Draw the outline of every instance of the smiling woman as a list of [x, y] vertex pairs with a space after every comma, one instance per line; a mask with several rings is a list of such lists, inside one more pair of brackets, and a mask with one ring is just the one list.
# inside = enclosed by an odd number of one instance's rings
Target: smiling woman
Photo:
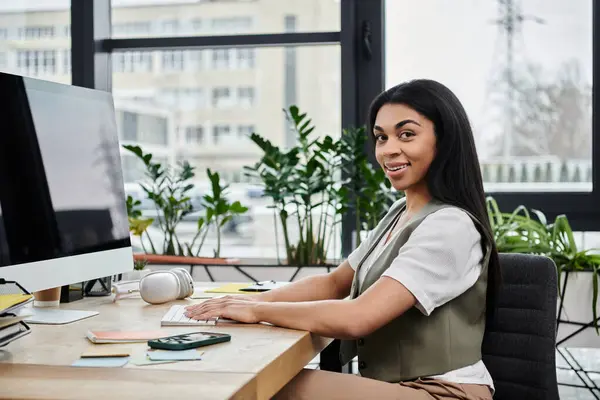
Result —
[[492, 315], [486, 307], [495, 297], [499, 265], [497, 253], [486, 214], [482, 179], [472, 133], [465, 111], [460, 102], [448, 88], [432, 80], [415, 80], [398, 85], [380, 94], [372, 103], [369, 115], [369, 134], [375, 142], [375, 156], [395, 189], [404, 191], [406, 197], [396, 202], [369, 235], [338, 268], [329, 274], [310, 277], [253, 297], [213, 299], [187, 309], [190, 318], [202, 319], [221, 317], [251, 323], [262, 321], [289, 328], [309, 331], [324, 336], [341, 339], [340, 359], [345, 364], [358, 355], [360, 376], [310, 370], [303, 371], [278, 394], [277, 398], [331, 398], [360, 399], [371, 398], [374, 392], [381, 399], [491, 399], [495, 384], [482, 360], [481, 347], [487, 317]]

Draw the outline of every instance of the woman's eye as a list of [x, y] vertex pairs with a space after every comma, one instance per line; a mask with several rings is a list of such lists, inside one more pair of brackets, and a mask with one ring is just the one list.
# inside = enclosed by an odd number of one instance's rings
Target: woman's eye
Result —
[[399, 134], [400, 138], [406, 139], [411, 137], [414, 136], [414, 133], [409, 131], [404, 131]]
[[381, 141], [386, 139], [387, 137], [386, 135], [382, 134], [375, 134], [375, 140], [377, 141]]

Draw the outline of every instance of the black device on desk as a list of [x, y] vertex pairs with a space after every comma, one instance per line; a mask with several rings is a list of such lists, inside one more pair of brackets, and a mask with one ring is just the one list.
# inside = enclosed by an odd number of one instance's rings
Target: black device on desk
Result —
[[288, 282], [277, 282], [273, 280], [268, 281], [258, 282], [250, 286], [243, 288], [239, 289], [240, 291], [253, 292], [263, 292], [275, 289], [284, 286], [288, 284]]
[[193, 332], [190, 333], [172, 336], [148, 341], [148, 346], [154, 349], [173, 350], [184, 350], [230, 341], [232, 337], [228, 334], [209, 332]]

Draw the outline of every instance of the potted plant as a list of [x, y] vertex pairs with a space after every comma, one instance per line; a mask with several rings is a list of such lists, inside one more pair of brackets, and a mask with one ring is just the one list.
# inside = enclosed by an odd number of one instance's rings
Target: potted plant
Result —
[[[285, 151], [255, 132], [249, 137], [263, 152], [259, 161], [252, 166], [245, 167], [246, 175], [262, 182], [265, 196], [270, 197], [276, 218], [276, 228], [280, 225], [285, 244], [287, 265], [327, 265], [327, 253], [343, 214], [356, 209], [357, 233], [356, 244], [360, 243], [360, 229], [372, 229], [395, 197], [382, 171], [375, 170], [364, 155], [365, 134], [364, 128], [345, 130], [340, 140], [335, 141], [328, 135], [318, 138], [312, 138], [315, 127], [305, 113], [301, 113], [297, 106], [291, 106], [283, 112], [297, 136], [297, 144]], [[290, 232], [293, 227], [299, 234], [298, 241], [292, 241]]]
[[[253, 166], [245, 166], [246, 175], [261, 181], [264, 186], [264, 195], [272, 198], [274, 211], [281, 227], [286, 250], [286, 264], [293, 265], [325, 264], [327, 251], [332, 239], [333, 229], [336, 223], [338, 197], [335, 190], [335, 143], [329, 135], [321, 139], [312, 139], [311, 134], [314, 129], [311, 120], [306, 118], [306, 114], [301, 114], [296, 106], [292, 106], [284, 112], [298, 136], [298, 144], [288, 150], [282, 150], [255, 132], [249, 137], [263, 152], [261, 159]], [[293, 223], [299, 234], [298, 240], [291, 242], [290, 229]]]
[[[573, 325], [578, 328], [591, 322], [589, 326], [595, 328], [597, 335], [591, 335], [591, 328], [569, 340], [569, 345], [582, 344], [589, 345], [593, 343], [594, 347], [600, 347], [598, 308], [598, 273], [600, 269], [600, 252], [596, 249], [581, 250], [577, 247], [573, 232], [566, 215], [558, 215], [553, 222], [549, 222], [543, 212], [536, 210], [529, 212], [523, 204], [510, 213], [502, 213], [493, 197], [487, 197], [487, 205], [489, 218], [494, 232], [496, 244], [500, 252], [513, 252], [543, 255], [552, 259], [557, 267], [559, 287], [559, 296], [558, 313], [559, 323], [558, 342], [574, 329], [567, 330], [567, 325]], [[589, 305], [582, 308], [582, 304]]]
[[134, 270], [123, 274], [122, 280], [127, 281], [132, 281], [139, 280], [152, 271], [147, 267], [148, 261], [143, 259], [134, 259]]
[[[147, 181], [139, 184], [155, 208], [155, 217], [144, 217], [139, 209], [140, 201], [128, 196], [127, 207], [131, 233], [140, 238], [145, 255], [136, 258], [157, 262], [174, 260], [178, 257], [193, 257], [198, 258], [208, 233], [212, 230], [216, 231], [217, 243], [213, 253], [213, 258], [226, 262], [221, 256], [221, 228], [235, 216], [247, 212], [248, 208], [241, 205], [240, 201], [230, 202], [227, 197], [228, 185], [221, 185], [219, 173], [207, 169], [207, 176], [210, 183], [211, 191], [200, 198], [200, 211], [196, 209], [190, 194], [193, 188], [194, 168], [188, 162], [184, 162], [175, 169], [153, 161], [153, 155], [145, 152], [138, 146], [127, 145], [123, 147], [136, 155], [145, 165]], [[197, 230], [191, 241], [185, 243], [179, 239], [177, 228], [183, 220], [196, 212], [199, 214], [195, 218]], [[155, 243], [150, 235], [148, 230], [150, 226], [157, 226], [161, 233], [161, 243]]]

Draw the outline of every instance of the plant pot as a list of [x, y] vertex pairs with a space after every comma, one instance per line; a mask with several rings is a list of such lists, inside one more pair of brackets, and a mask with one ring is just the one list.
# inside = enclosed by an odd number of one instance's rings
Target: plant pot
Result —
[[[560, 294], [557, 306], [558, 325], [557, 344], [560, 347], [600, 348], [600, 337], [593, 326], [584, 327], [583, 325], [588, 324], [593, 321], [592, 304], [593, 298], [592, 271], [579, 271], [575, 272], [561, 273], [559, 290]], [[600, 297], [596, 305], [600, 318]]]
[[234, 264], [240, 261], [239, 259], [229, 258], [201, 257], [175, 256], [171, 255], [151, 254], [139, 253], [134, 255], [134, 260], [139, 261], [146, 261], [150, 264], [173, 264], [192, 265], [196, 264], [201, 265], [205, 265]]

